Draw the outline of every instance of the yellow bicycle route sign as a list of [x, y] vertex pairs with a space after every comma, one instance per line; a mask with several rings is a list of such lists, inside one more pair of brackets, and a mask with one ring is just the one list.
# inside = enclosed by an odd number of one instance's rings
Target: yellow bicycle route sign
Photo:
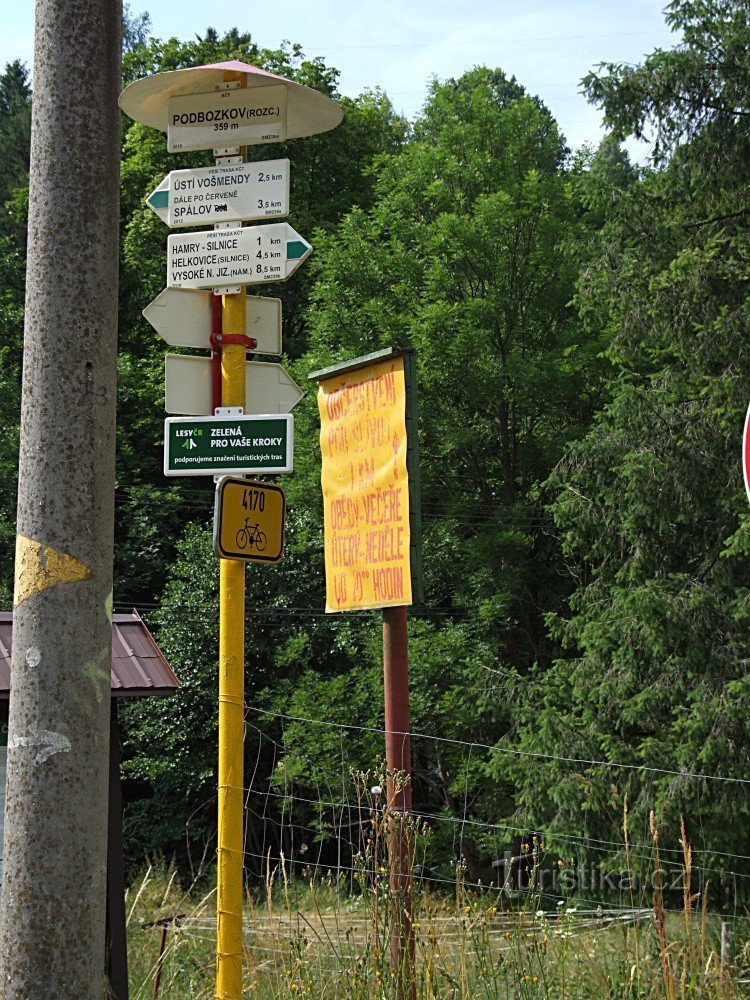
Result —
[[260, 563], [278, 563], [283, 556], [285, 516], [285, 494], [279, 486], [233, 477], [224, 477], [219, 480], [216, 490], [213, 539], [215, 551], [221, 558]]

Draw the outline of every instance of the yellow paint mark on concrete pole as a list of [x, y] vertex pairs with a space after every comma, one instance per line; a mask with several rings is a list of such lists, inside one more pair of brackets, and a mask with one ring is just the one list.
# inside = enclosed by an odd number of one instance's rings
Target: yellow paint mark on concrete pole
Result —
[[54, 586], [84, 580], [91, 576], [91, 569], [72, 556], [19, 534], [16, 539], [15, 576], [14, 607]]
[[[242, 1000], [243, 826], [244, 672], [245, 567], [243, 562], [220, 559], [219, 696], [218, 825], [217, 872], [217, 960], [216, 997], [220, 1000]], [[224, 344], [222, 350], [222, 406], [245, 406], [245, 378], [246, 348], [241, 344]], [[222, 296], [222, 332], [229, 334], [246, 334], [246, 291], [243, 286], [239, 294]], [[246, 86], [246, 76], [228, 73], [224, 76], [227, 82], [240, 77], [242, 86]]]

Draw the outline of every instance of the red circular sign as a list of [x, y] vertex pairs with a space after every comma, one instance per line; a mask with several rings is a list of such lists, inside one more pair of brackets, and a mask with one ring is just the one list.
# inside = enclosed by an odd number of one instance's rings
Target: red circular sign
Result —
[[745, 421], [743, 437], [743, 470], [746, 493], [750, 501], [750, 408], [749, 406]]

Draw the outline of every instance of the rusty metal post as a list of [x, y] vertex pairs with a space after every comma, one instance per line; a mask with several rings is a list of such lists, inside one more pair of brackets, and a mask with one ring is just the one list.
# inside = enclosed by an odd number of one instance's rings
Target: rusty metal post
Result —
[[178, 926], [180, 921], [185, 919], [186, 914], [178, 914], [141, 924], [142, 929], [146, 930], [157, 927], [161, 929], [159, 948], [155, 971], [152, 993], [152, 1000], [158, 1000], [168, 932], [170, 925]]
[[383, 646], [386, 756], [387, 772], [401, 771], [410, 779], [397, 787], [390, 777], [388, 787], [389, 831], [388, 835], [391, 900], [391, 967], [397, 978], [398, 996], [411, 1000], [417, 995], [414, 971], [415, 945], [412, 923], [412, 888], [413, 840], [406, 826], [406, 817], [412, 810], [411, 760], [408, 672], [407, 607], [383, 608]]
[[168, 924], [166, 921], [161, 923], [161, 930], [159, 950], [153, 986], [152, 996], [153, 1000], [158, 1000], [161, 978], [163, 967], [164, 954], [165, 950], [168, 930]]
[[62, 997], [100, 1000], [105, 991], [105, 899], [107, 844], [118, 269], [121, 3], [116, 0], [37, 0], [36, 13], [21, 430], [2, 908], [0, 915], [0, 992], [4, 1000]]

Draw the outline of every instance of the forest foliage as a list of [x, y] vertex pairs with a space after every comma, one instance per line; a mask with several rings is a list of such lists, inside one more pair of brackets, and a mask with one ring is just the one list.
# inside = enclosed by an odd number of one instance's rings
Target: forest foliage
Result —
[[[461, 846], [470, 875], [482, 875], [509, 840], [490, 828], [575, 833], [581, 844], [611, 843], [596, 860], [620, 857], [615, 837], [627, 799], [633, 829], [645, 829], [650, 808], [676, 833], [681, 814], [705, 863], [725, 868], [722, 852], [750, 856], [747, 785], [694, 778], [695, 773], [743, 780], [750, 772], [749, 572], [750, 522], [740, 463], [741, 429], [750, 396], [749, 322], [750, 38], [747, 6], [734, 0], [673, 0], [665, 14], [679, 41], [636, 66], [600, 65], [583, 80], [588, 98], [603, 110], [609, 134], [598, 147], [572, 151], [545, 104], [499, 68], [477, 67], [459, 78], [433, 82], [419, 119], [406, 123], [380, 90], [341, 100], [345, 121], [335, 132], [252, 151], [255, 158], [291, 158], [291, 222], [315, 246], [312, 260], [274, 293], [283, 299], [285, 362], [301, 384], [313, 368], [389, 346], [417, 349], [426, 601], [410, 615], [412, 727], [456, 743], [415, 740], [414, 804], [427, 814], [472, 818], [478, 825]], [[201, 852], [214, 830], [218, 565], [211, 546], [212, 483], [162, 476], [164, 346], [139, 313], [164, 286], [166, 229], [143, 200], [170, 169], [207, 163], [207, 153], [168, 155], [163, 135], [123, 118], [115, 604], [140, 610], [182, 681], [177, 697], [133, 704], [124, 715], [127, 835], [129, 854]], [[283, 478], [290, 510], [285, 560], [247, 573], [247, 762], [255, 783], [312, 800], [341, 781], [342, 762], [366, 769], [381, 752], [382, 700], [379, 621], [375, 614], [325, 616], [316, 404], [311, 392], [296, 409], [295, 474]], [[0, 597], [10, 608], [23, 320], [26, 191], [32, 94], [28, 69], [15, 61], [0, 76]], [[236, 57], [337, 96], [338, 71], [290, 44], [266, 50], [238, 30], [187, 41], [153, 39], [147, 17], [129, 17], [123, 83], [150, 73]], [[631, 137], [654, 139], [649, 164], [633, 165], [620, 143]], [[306, 815], [325, 851], [331, 837], [324, 810], [311, 803]], [[435, 832], [432, 862], [449, 866], [455, 846]], [[321, 731], [292, 718], [351, 724], [362, 729]]]

